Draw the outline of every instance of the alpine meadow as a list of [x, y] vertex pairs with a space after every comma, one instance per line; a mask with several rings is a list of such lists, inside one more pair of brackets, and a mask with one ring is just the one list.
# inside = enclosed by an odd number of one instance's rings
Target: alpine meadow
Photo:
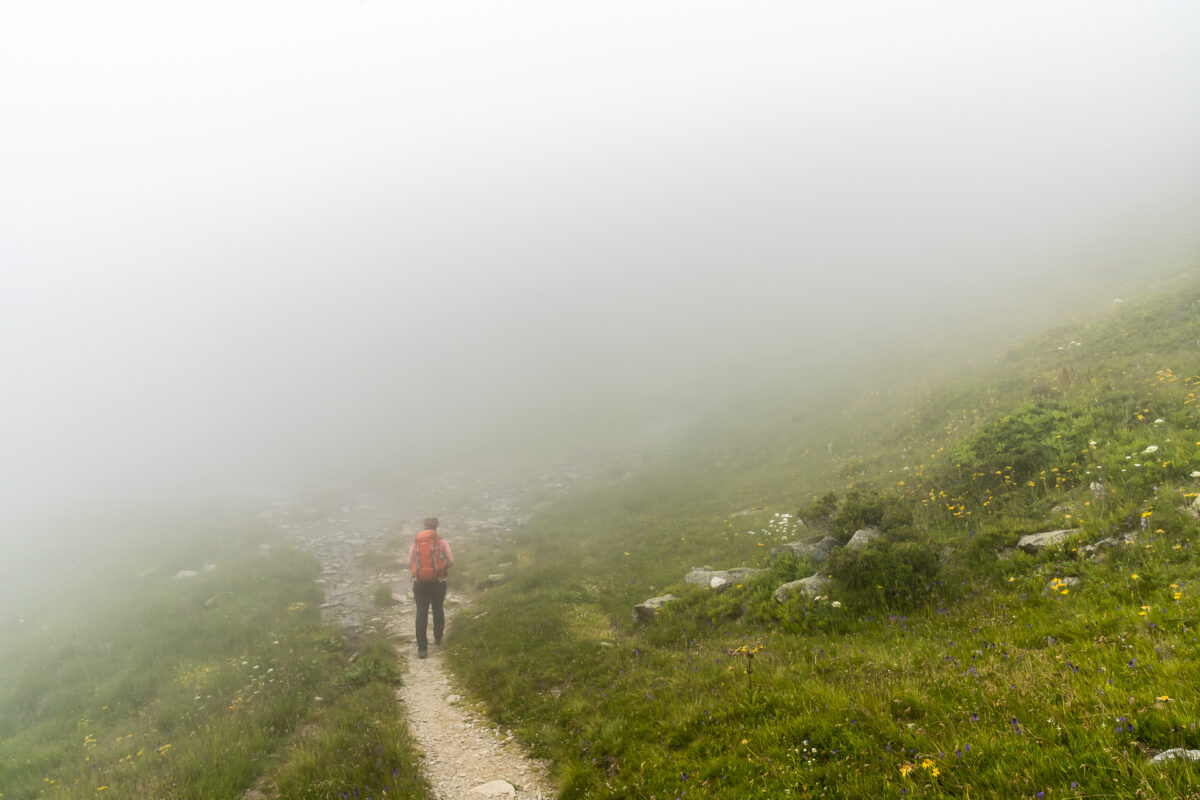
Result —
[[49, 1], [0, 3], [0, 756], [1, 800], [1200, 800], [1200, 3], [1190, 0], [653, 2]]
[[[1163, 751], [1200, 749], [1200, 663], [1197, 659], [1197, 492], [1200, 487], [1200, 283], [1193, 274], [1169, 282], [1155, 293], [1053, 328], [972, 369], [963, 363], [937, 381], [916, 374], [882, 392], [885, 376], [856, 397], [828, 398], [823, 414], [778, 403], [773, 412], [705, 421], [635, 475], [595, 482], [542, 511], [504, 557], [524, 568], [512, 583], [488, 591], [451, 640], [454, 665], [494, 713], [558, 766], [565, 797], [1021, 797], [1200, 797], [1200, 768], [1183, 758], [1154, 760]], [[864, 527], [880, 533], [863, 548], [837, 547], [819, 567], [802, 545], [830, 537], [842, 545]], [[1015, 547], [1022, 536], [1053, 531], [1063, 535], [1031, 552]], [[635, 603], [673, 594], [647, 622], [634, 619]], [[812, 590], [775, 594], [779, 587], [814, 574], [829, 578]], [[714, 571], [756, 567], [725, 583]], [[701, 565], [699, 587], [683, 579]]]
[[[460, 580], [470, 599], [448, 631], [448, 662], [472, 703], [549, 764], [562, 798], [1196, 797], [1200, 773], [1186, 752], [1200, 749], [1200, 663], [1197, 659], [1197, 498], [1200, 485], [1200, 279], [1190, 272], [990, 354], [921, 373], [874, 374], [853, 392], [798, 405], [790, 393], [740, 402], [673, 430], [635, 461], [610, 463], [567, 487], [521, 494], [524, 525], [465, 552]], [[118, 586], [83, 586], [120, 600], [93, 607], [85, 600], [48, 605], [31, 624], [4, 631], [0, 703], [0, 795], [5, 798], [433, 797], [394, 695], [405, 669], [379, 621], [354, 632], [321, 619], [320, 561], [296, 550], [269, 515], [251, 523], [210, 515], [162, 520], [126, 538]], [[184, 551], [150, 532], [199, 520], [208, 532]], [[403, 540], [395, 534], [384, 551], [363, 553], [362, 575], [389, 574]], [[358, 587], [370, 604], [387, 606], [391, 592], [373, 578]], [[200, 559], [221, 564], [183, 582], [169, 572]], [[436, 500], [446, 507], [475, 490], [458, 484]]]

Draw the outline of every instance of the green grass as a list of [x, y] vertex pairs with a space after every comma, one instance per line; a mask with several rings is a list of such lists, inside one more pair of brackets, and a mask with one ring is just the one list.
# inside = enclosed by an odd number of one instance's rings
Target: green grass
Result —
[[[763, 400], [749, 422], [744, 407], [697, 426], [675, 452], [662, 455], [633, 481], [597, 481], [542, 512], [516, 540], [512, 581], [485, 594], [476, 613], [458, 626], [450, 652], [456, 673], [539, 754], [554, 759], [566, 797], [1200, 797], [1200, 764], [1151, 765], [1148, 756], [1170, 747], [1200, 748], [1200, 666], [1197, 639], [1200, 525], [1183, 510], [1200, 486], [1190, 473], [1199, 469], [1200, 285], [1191, 277], [1169, 283], [1161, 293], [1040, 335], [999, 358], [986, 356], [939, 381], [872, 376], [876, 388], [814, 406]], [[844, 540], [864, 520], [881, 524], [886, 538], [857, 557], [829, 567], [838, 577], [826, 600], [772, 600], [777, 583], [813, 570], [807, 563], [776, 561], [769, 578], [714, 593], [685, 586], [681, 578], [690, 566], [766, 566], [782, 538], [829, 533]], [[1022, 534], [1065, 527], [1079, 530], [1069, 543], [1041, 556], [996, 557]], [[1079, 545], [1128, 530], [1138, 539], [1099, 562], [1079, 558]], [[683, 597], [647, 626], [634, 623], [631, 605], [667, 591]], [[795, 528], [794, 517], [831, 489], [837, 498], [821, 528]], [[900, 564], [930, 566], [931, 573], [901, 572]]]
[[220, 563], [216, 570], [182, 581], [158, 573], [93, 599], [93, 607], [41, 628], [4, 657], [0, 683], [0, 795], [5, 798], [86, 797], [240, 798], [253, 785], [277, 786], [283, 798], [337, 798], [356, 790], [412, 798], [427, 797], [392, 690], [397, 678], [394, 652], [385, 642], [369, 640], [354, 645], [320, 622], [316, 561], [294, 550], [275, 548], [269, 556], [243, 554]]

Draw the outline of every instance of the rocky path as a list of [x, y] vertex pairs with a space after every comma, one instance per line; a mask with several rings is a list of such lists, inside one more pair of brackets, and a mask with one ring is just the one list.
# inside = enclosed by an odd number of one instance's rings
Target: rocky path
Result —
[[[497, 730], [458, 694], [444, 660], [444, 646], [431, 645], [428, 659], [417, 659], [415, 646], [400, 647], [402, 657], [408, 658], [408, 667], [402, 688], [396, 693], [406, 708], [409, 727], [424, 753], [423, 772], [432, 785], [438, 800], [481, 800], [486, 797], [516, 798], [520, 800], [549, 800], [557, 795], [549, 779], [545, 765], [528, 757], [510, 735]], [[447, 626], [451, 626], [452, 610], [447, 609]]]
[[[436, 800], [485, 800], [485, 798], [512, 798], [513, 800], [549, 800], [557, 796], [545, 765], [527, 756], [511, 735], [497, 729], [455, 687], [454, 676], [446, 669], [444, 646], [430, 646], [428, 659], [417, 659], [414, 633], [414, 608], [407, 576], [397, 565], [372, 564], [362, 558], [388, 550], [387, 541], [396, 537], [396, 520], [420, 519], [397, 508], [381, 509], [377, 500], [279, 520], [279, 529], [299, 546], [318, 557], [323, 568], [319, 580], [325, 592], [322, 614], [326, 621], [339, 625], [353, 636], [365, 631], [379, 631], [395, 644], [399, 657], [406, 662], [402, 687], [395, 694], [405, 708], [408, 725], [423, 752], [421, 765]], [[473, 524], [470, 536], [462, 536], [463, 546], [472, 536], [502, 535], [508, 527], [501, 519]], [[452, 637], [454, 616], [466, 599], [453, 591], [446, 597], [447, 639]], [[380, 609], [374, 597], [381, 587], [389, 587], [394, 604]], [[459, 538], [452, 539], [459, 559], [469, 552], [469, 547], [459, 548]], [[411, 537], [413, 524], [401, 527]]]

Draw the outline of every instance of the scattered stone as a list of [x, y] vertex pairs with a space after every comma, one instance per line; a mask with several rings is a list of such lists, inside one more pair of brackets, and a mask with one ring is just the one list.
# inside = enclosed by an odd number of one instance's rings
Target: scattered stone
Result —
[[714, 576], [709, 583], [710, 588], [717, 590], [723, 589], [729, 582], [728, 580], [720, 576]]
[[848, 549], [860, 549], [866, 546], [868, 543], [881, 537], [882, 533], [877, 527], [871, 526], [857, 530], [845, 546]]
[[483, 587], [500, 585], [506, 581], [507, 577], [505, 573], [497, 573], [493, 574], [489, 574], [484, 580], [479, 582], [479, 586]]
[[783, 603], [798, 593], [803, 593], [811, 597], [818, 595], [827, 588], [831, 580], [828, 576], [818, 572], [809, 577], [786, 583], [778, 587], [773, 594], [774, 599], [779, 603]]
[[1081, 547], [1079, 551], [1084, 557], [1093, 558], [1099, 558], [1103, 556], [1103, 551], [1110, 548], [1132, 543], [1136, 538], [1136, 534], [1132, 532], [1127, 532], [1123, 534], [1107, 537], [1091, 544]]
[[997, 553], [997, 559], [1001, 561], [1010, 561], [1017, 557], [1019, 551], [1014, 547], [1001, 547]]
[[827, 536], [815, 543], [798, 541], [785, 543], [781, 546], [772, 550], [772, 558], [784, 552], [791, 552], [801, 558], [807, 558], [814, 564], [821, 564], [825, 562], [831, 552], [841, 546], [837, 539]]
[[1155, 445], [1150, 445], [1144, 449], [1141, 453], [1143, 455], [1148, 455], [1153, 454], [1157, 452], [1159, 448]]
[[644, 621], [649, 621], [653, 619], [659, 609], [668, 603], [680, 599], [672, 594], [666, 594], [666, 595], [650, 598], [634, 607], [634, 614], [636, 619]]
[[199, 573], [193, 570], [180, 570], [171, 578], [174, 580], [179, 580], [197, 577]]
[[1047, 547], [1060, 542], [1077, 531], [1070, 529], [1058, 530], [1026, 535], [1018, 540], [1017, 547], [1025, 552], [1033, 554], [1039, 553]]
[[1050, 510], [1051, 515], [1062, 515], [1070, 513], [1071, 510], [1069, 506], [1063, 505], [1057, 505]]
[[1200, 496], [1198, 496], [1185, 510], [1194, 517], [1200, 518]]
[[503, 780], [495, 780], [475, 787], [470, 790], [468, 794], [477, 795], [483, 798], [515, 798], [516, 794], [515, 788], [510, 784]]
[[1056, 578], [1052, 580], [1046, 585], [1045, 592], [1051, 594], [1061, 593], [1063, 589], [1069, 589], [1081, 585], [1081, 580], [1077, 577], [1068, 576], [1063, 578]]
[[[685, 577], [685, 582], [692, 585], [721, 589], [730, 583], [749, 581], [765, 573], [766, 569], [760, 569], [740, 567], [726, 570], [713, 570], [706, 566], [702, 568], [693, 568]], [[726, 582], [714, 586], [714, 578], [719, 578]]]
[[1200, 750], [1190, 750], [1182, 748], [1174, 748], [1162, 752], [1152, 758], [1150, 763], [1164, 763], [1176, 759], [1182, 759], [1188, 761], [1200, 761]]
[[455, 694], [451, 694], [446, 697], [446, 703], [451, 705], [455, 704], [461, 699], [459, 695]]

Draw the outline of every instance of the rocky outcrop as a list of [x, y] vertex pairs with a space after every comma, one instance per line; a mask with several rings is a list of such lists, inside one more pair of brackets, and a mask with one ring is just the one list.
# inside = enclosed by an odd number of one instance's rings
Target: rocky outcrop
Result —
[[685, 582], [691, 585], [711, 588], [719, 591], [734, 583], [743, 583], [766, 573], [765, 569], [760, 569], [740, 567], [726, 570], [714, 570], [706, 566], [699, 568], [693, 568], [685, 577]]
[[881, 537], [882, 533], [877, 527], [869, 526], [856, 531], [846, 545], [846, 548], [852, 550], [861, 549], [871, 542]]
[[653, 619], [659, 609], [669, 603], [680, 599], [669, 593], [668, 594], [648, 599], [634, 606], [634, 618], [643, 621], [649, 621]]
[[783, 603], [797, 594], [802, 593], [811, 597], [815, 597], [827, 589], [831, 580], [829, 576], [818, 572], [809, 577], [786, 583], [778, 587], [773, 594], [774, 599], [779, 603]]
[[1063, 541], [1078, 531], [1071, 529], [1063, 529], [1027, 535], [1023, 536], [1018, 540], [1017, 547], [1027, 553], [1036, 554], [1041, 552], [1047, 547]]
[[817, 542], [802, 542], [798, 541], [788, 542], [772, 550], [772, 558], [784, 552], [790, 552], [801, 558], [807, 558], [814, 564], [823, 564], [828, 558], [830, 553], [841, 545], [837, 540], [828, 536], [826, 536]]

